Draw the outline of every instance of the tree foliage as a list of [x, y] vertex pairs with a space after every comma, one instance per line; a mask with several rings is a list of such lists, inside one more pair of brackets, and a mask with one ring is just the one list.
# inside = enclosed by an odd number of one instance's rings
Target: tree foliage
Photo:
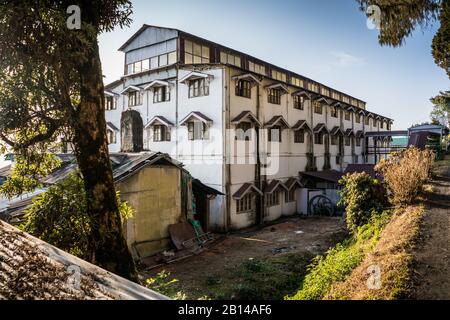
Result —
[[440, 67], [445, 70], [448, 76], [450, 77], [450, 0], [444, 0], [441, 11], [440, 16], [440, 21], [441, 25], [434, 38], [432, 44], [432, 53], [436, 64]]
[[381, 183], [379, 183], [377, 179], [373, 179], [371, 176], [364, 172], [362, 173], [358, 173], [348, 174], [343, 177], [339, 183], [344, 186], [340, 193], [340, 200], [339, 205], [346, 206], [346, 219], [348, 229], [353, 233], [357, 231], [360, 226], [367, 224], [372, 217], [379, 212], [381, 212], [387, 203], [386, 191]]
[[[84, 184], [87, 200], [88, 212], [97, 222], [92, 228], [89, 241], [90, 251], [89, 261], [127, 278], [137, 281], [136, 269], [124, 239], [116, 197], [111, 165], [109, 158], [106, 131], [104, 85], [97, 37], [102, 32], [129, 25], [132, 6], [130, 0], [2, 0], [0, 7], [0, 140], [9, 145], [14, 153], [29, 157], [35, 145], [56, 143], [59, 137], [64, 136], [65, 140], [72, 143]], [[66, 11], [74, 5], [79, 6], [81, 14], [81, 29], [69, 29], [67, 22], [70, 16]]]
[[370, 6], [375, 5], [381, 9], [380, 31], [378, 39], [380, 44], [397, 47], [403, 45], [406, 38], [412, 35], [413, 31], [419, 28], [423, 29], [429, 27], [436, 22], [440, 21], [440, 28], [433, 41], [433, 48], [432, 53], [437, 65], [444, 69], [450, 78], [450, 58], [449, 54], [450, 42], [450, 14], [449, 10], [450, 4], [450, 0], [355, 0], [360, 4], [360, 9], [370, 15], [367, 10]]
[[[88, 213], [86, 194], [84, 188], [83, 180], [78, 171], [71, 174], [65, 179], [51, 187], [45, 192], [34, 198], [32, 206], [26, 210], [26, 221], [19, 227], [23, 230], [61, 249], [86, 260], [89, 255], [89, 243], [91, 230], [96, 222]], [[122, 221], [132, 218], [133, 214], [131, 207], [125, 202], [121, 202], [119, 194], [117, 192], [117, 200]]]
[[450, 122], [450, 91], [445, 91], [447, 92], [442, 92], [437, 96], [430, 99], [433, 104], [434, 105], [433, 110], [431, 113], [431, 118], [434, 123], [438, 123], [442, 125], [448, 125]]

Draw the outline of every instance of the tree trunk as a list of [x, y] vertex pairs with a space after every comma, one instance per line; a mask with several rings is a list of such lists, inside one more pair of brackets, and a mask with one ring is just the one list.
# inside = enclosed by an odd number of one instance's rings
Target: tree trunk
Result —
[[88, 202], [88, 211], [94, 222], [90, 245], [90, 258], [91, 262], [112, 272], [136, 282], [138, 279], [135, 265], [125, 240], [117, 202], [116, 195], [108, 149], [104, 103], [104, 90], [100, 57], [97, 38], [93, 36], [92, 45], [87, 55], [88, 59], [80, 63], [79, 72], [81, 85], [80, 89], [81, 101], [74, 120], [75, 147], [78, 166], [83, 176]]

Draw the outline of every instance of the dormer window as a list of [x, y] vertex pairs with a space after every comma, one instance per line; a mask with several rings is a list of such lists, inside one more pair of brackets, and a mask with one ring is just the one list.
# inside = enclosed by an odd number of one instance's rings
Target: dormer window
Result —
[[115, 144], [116, 142], [116, 132], [112, 131], [114, 130], [107, 129], [107, 136], [108, 144]]
[[293, 107], [296, 109], [300, 110], [304, 110], [304, 105], [306, 101], [306, 97], [298, 95], [294, 96], [293, 97]]
[[110, 95], [106, 95], [105, 100], [105, 110], [109, 111], [110, 110], [116, 110], [117, 108], [117, 101], [115, 97], [116, 96]]
[[153, 128], [153, 141], [156, 142], [170, 141], [171, 139], [170, 134], [170, 130], [167, 126], [161, 125], [154, 125]]
[[345, 120], [350, 121], [351, 117], [350, 111], [346, 110], [344, 114], [345, 118]]
[[163, 116], [158, 115], [153, 118], [149, 122], [145, 127], [147, 131], [149, 138], [152, 138], [153, 142], [160, 142], [171, 141], [171, 128], [175, 126], [173, 123]]
[[199, 78], [201, 79], [190, 80], [189, 83], [189, 98], [205, 96], [209, 96], [209, 79], [205, 78]]
[[334, 118], [338, 118], [338, 108], [334, 106], [333, 105], [330, 109], [330, 116]]
[[209, 138], [209, 127], [207, 124], [200, 121], [191, 121], [187, 123], [188, 129], [188, 139], [191, 140], [208, 140]]
[[323, 104], [319, 101], [314, 101], [314, 113], [319, 114], [323, 114]]
[[239, 141], [249, 141], [251, 140], [253, 125], [252, 127], [252, 123], [248, 122], [242, 122], [236, 125], [236, 134], [235, 139]]
[[268, 130], [268, 141], [271, 142], [282, 142], [281, 126], [274, 126]]
[[357, 124], [361, 123], [361, 116], [358, 112], [355, 117], [356, 123], [359, 123]]
[[282, 93], [280, 89], [272, 88], [270, 89], [268, 89], [268, 102], [272, 104], [276, 104], [280, 105], [281, 103], [281, 97]]
[[365, 125], [368, 126], [369, 126], [370, 122], [370, 120], [369, 116], [366, 116], [365, 119]]
[[210, 127], [213, 122], [212, 120], [200, 112], [196, 111], [193, 111], [183, 119], [180, 123], [181, 126], [186, 125], [188, 130], [188, 140], [209, 140], [210, 137], [209, 130]]
[[142, 105], [142, 94], [139, 92], [141, 91], [133, 91], [128, 93], [128, 105], [129, 107], [133, 107]]
[[250, 81], [246, 80], [238, 80], [236, 83], [236, 96], [247, 98], [251, 98], [251, 91], [252, 85]]
[[169, 87], [165, 86], [158, 86], [160, 87], [155, 87], [153, 91], [153, 103], [157, 103], [170, 101], [170, 91]]

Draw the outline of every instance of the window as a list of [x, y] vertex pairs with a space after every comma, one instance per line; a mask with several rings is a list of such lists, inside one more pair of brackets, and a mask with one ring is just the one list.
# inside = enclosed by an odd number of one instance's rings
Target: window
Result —
[[234, 55], [221, 51], [220, 54], [220, 62], [224, 64], [228, 64], [236, 66], [240, 68], [241, 68], [241, 58], [240, 56]]
[[370, 118], [367, 116], [365, 118], [365, 125], [367, 125], [368, 126], [370, 122]]
[[268, 141], [271, 142], [282, 142], [281, 127], [279, 126], [274, 126], [268, 130]]
[[380, 128], [383, 129], [384, 127], [384, 121], [381, 121], [380, 124]]
[[188, 64], [194, 64], [209, 63], [210, 61], [210, 48], [207, 46], [202, 45], [186, 40], [185, 43], [185, 63]]
[[113, 144], [117, 143], [116, 138], [116, 133], [112, 130], [108, 129], [107, 132], [107, 136], [108, 144]]
[[249, 71], [259, 74], [264, 75], [266, 75], [266, 70], [265, 66], [254, 63], [250, 61], [249, 62]]
[[247, 194], [241, 199], [236, 201], [236, 209], [237, 213], [241, 213], [254, 211], [253, 210], [253, 203], [254, 203], [252, 194]]
[[359, 157], [360, 156], [356, 155], [354, 157], [354, 164], [358, 164], [359, 162]]
[[331, 145], [337, 145], [337, 143], [338, 137], [335, 135], [331, 135], [330, 141]]
[[153, 141], [156, 142], [169, 141], [171, 140], [170, 135], [170, 131], [166, 126], [160, 125], [155, 125], [153, 128]]
[[389, 121], [388, 120], [387, 125], [386, 127], [388, 127], [385, 129], [390, 130], [391, 129], [391, 125]]
[[236, 84], [236, 96], [244, 97], [247, 98], [251, 98], [251, 91], [252, 85], [251, 87], [251, 82], [246, 80], [238, 80]]
[[190, 121], [192, 122], [188, 122], [188, 139], [191, 140], [208, 140], [209, 138], [209, 126], [206, 124], [202, 122], [198, 121]]
[[314, 136], [315, 144], [317, 144], [322, 145], [323, 143], [323, 133], [321, 132], [317, 133], [315, 133]]
[[331, 117], [338, 118], [338, 109], [336, 107], [332, 106], [330, 110], [330, 113]]
[[279, 191], [277, 190], [271, 194], [267, 194], [265, 200], [266, 198], [266, 205], [267, 207], [271, 207], [279, 205], [280, 201], [279, 200]]
[[241, 141], [249, 141], [251, 140], [252, 128], [252, 124], [248, 122], [241, 122], [243, 123], [239, 123], [236, 127], [236, 134], [235, 139]]
[[339, 165], [341, 164], [341, 156], [336, 156], [336, 164]]
[[127, 74], [133, 74], [155, 69], [176, 63], [177, 59], [177, 55], [176, 50], [172, 52], [163, 54], [139, 61], [132, 63], [127, 65]]
[[115, 98], [116, 97], [112, 97], [108, 96], [105, 100], [105, 109], [108, 110], [116, 110], [117, 108], [117, 102]]
[[153, 99], [153, 103], [158, 103], [163, 102], [170, 101], [170, 90], [169, 88], [165, 86], [160, 86], [162, 87], [156, 87], [154, 90]]
[[142, 105], [142, 95], [141, 93], [137, 91], [133, 91], [128, 94], [128, 106], [131, 107]]
[[288, 203], [296, 201], [296, 188], [292, 188], [291, 190], [287, 191], [285, 191], [285, 202]]
[[294, 77], [292, 77], [291, 80], [291, 84], [298, 87], [304, 87], [304, 81], [301, 79]]
[[272, 104], [281, 104], [281, 90], [277, 89], [269, 89], [268, 92], [268, 102]]
[[207, 79], [197, 79], [189, 82], [189, 98], [196, 97], [204, 96], [208, 96], [209, 94], [209, 80]]
[[361, 138], [356, 138], [356, 146], [359, 147], [361, 146]]
[[373, 121], [373, 126], [376, 127], [377, 127], [377, 121], [375, 118]]
[[321, 89], [321, 93], [324, 95], [329, 97], [330, 95], [330, 91], [327, 89], [322, 87]]
[[345, 146], [350, 146], [350, 137], [345, 137], [344, 142], [345, 140]]
[[340, 100], [340, 96], [339, 93], [333, 91], [332, 94], [332, 98], [336, 100]]
[[305, 137], [305, 133], [303, 129], [299, 130], [298, 130], [294, 132], [294, 143], [304, 143]]
[[319, 91], [319, 85], [314, 83], [308, 83], [308, 90], [318, 93]]
[[356, 123], [361, 123], [361, 116], [358, 112], [355, 116]]
[[345, 111], [344, 116], [345, 114], [345, 120], [350, 121], [350, 111]]
[[281, 71], [272, 70], [272, 78], [279, 81], [285, 82], [287, 81], [287, 77], [285, 73], [279, 72]]
[[295, 109], [304, 110], [304, 105], [306, 101], [306, 98], [303, 96], [302, 96], [296, 95], [298, 96], [293, 96], [293, 105]]
[[322, 114], [323, 112], [323, 108], [322, 103], [318, 101], [314, 101], [314, 113], [318, 114]]

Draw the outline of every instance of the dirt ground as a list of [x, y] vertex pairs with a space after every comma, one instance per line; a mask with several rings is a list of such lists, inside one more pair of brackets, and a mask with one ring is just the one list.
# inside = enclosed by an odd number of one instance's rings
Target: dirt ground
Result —
[[425, 215], [422, 224], [420, 232], [420, 238], [417, 247], [414, 252], [414, 266], [413, 271], [415, 279], [415, 285], [412, 298], [429, 300], [434, 299], [450, 299], [450, 156], [447, 156], [446, 160], [440, 164], [437, 170], [437, 176], [433, 183], [433, 192], [427, 203]]
[[[344, 238], [346, 234], [343, 218], [301, 218], [295, 217], [258, 230], [248, 230], [226, 236], [212, 247], [197, 255], [178, 262], [145, 272], [140, 272], [143, 277], [154, 277], [163, 270], [170, 273], [171, 277], [178, 280], [176, 288], [186, 293], [188, 298], [198, 298], [204, 295], [210, 296], [211, 292], [207, 287], [213, 277], [215, 285], [223, 280], [225, 286], [229, 286], [231, 282], [237, 282], [241, 281], [230, 274], [247, 262], [255, 260], [266, 260], [284, 256], [290, 260], [304, 257], [308, 260], [304, 265], [304, 269], [312, 256], [322, 254]], [[213, 290], [221, 290], [220, 286]], [[225, 296], [224, 298], [234, 298]]]

